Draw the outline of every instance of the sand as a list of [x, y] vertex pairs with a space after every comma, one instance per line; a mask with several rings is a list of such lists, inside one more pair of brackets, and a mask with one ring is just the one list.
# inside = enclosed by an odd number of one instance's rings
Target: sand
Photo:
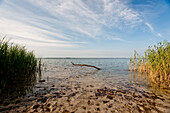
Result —
[[36, 85], [36, 91], [32, 94], [26, 96], [15, 100], [10, 103], [3, 103], [0, 107], [0, 112], [4, 113], [9, 112], [15, 113], [16, 112], [24, 112], [31, 113], [35, 112], [44, 113], [50, 112], [59, 113], [170, 113], [170, 99], [169, 95], [157, 95], [150, 91], [143, 91], [142, 88], [137, 88], [127, 84], [126, 82], [119, 84], [119, 81], [107, 78], [96, 76], [91, 76], [91, 73], [87, 74], [81, 74], [74, 76], [64, 76], [60, 77], [57, 83], [51, 84], [47, 86], [46, 82]]

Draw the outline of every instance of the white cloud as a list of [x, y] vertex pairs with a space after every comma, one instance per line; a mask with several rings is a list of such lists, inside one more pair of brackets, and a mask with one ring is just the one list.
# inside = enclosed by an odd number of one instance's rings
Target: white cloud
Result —
[[[27, 0], [23, 1], [17, 0], [7, 1], [7, 0], [3, 2], [0, 8], [0, 34], [4, 34], [10, 37], [13, 36], [13, 41], [24, 44], [30, 47], [37, 46], [42, 47], [43, 45], [47, 47], [54, 47], [67, 48], [82, 47], [82, 44], [87, 45], [89, 40], [91, 41], [97, 40], [100, 38], [106, 40], [111, 40], [126, 41], [122, 38], [115, 38], [120, 36], [109, 34], [110, 31], [114, 32], [113, 28], [118, 30], [116, 31], [122, 31], [127, 32], [131, 29], [137, 28], [143, 24], [144, 20], [142, 16], [136, 11], [129, 7], [125, 0], [120, 0], [61, 0]], [[154, 30], [150, 24], [146, 23], [147, 27], [148, 26], [153, 32]], [[104, 38], [108, 36], [110, 38]], [[43, 48], [41, 51], [43, 52]], [[15, 3], [18, 2], [19, 4]]]
[[[26, 40], [23, 38], [12, 38], [10, 39], [9, 37], [10, 41], [15, 42], [16, 42], [21, 45], [25, 46], [26, 45], [30, 47], [32, 46], [33, 47], [37, 47], [35, 46], [40, 47], [54, 47], [67, 48], [70, 47], [68, 48], [72, 47], [71, 48], [77, 47], [76, 46], [69, 44], [55, 43], [40, 42], [38, 41], [39, 42], [30, 40]], [[14, 37], [13, 35], [12, 37]]]
[[154, 35], [158, 37], [162, 37], [162, 34], [160, 33], [156, 33], [154, 29], [151, 24], [150, 24], [147, 22], [145, 23], [150, 30]]
[[30, 2], [38, 7], [42, 8], [42, 9], [47, 11], [52, 15], [60, 19], [57, 20], [64, 24], [65, 24], [68, 28], [76, 32], [79, 32], [86, 35], [91, 37], [94, 38], [98, 35], [98, 33], [104, 31], [103, 26], [108, 27], [113, 27], [122, 30], [126, 28], [133, 28], [139, 25], [143, 22], [143, 18], [141, 17], [139, 13], [129, 8], [128, 7], [123, 1], [119, 0], [105, 0], [101, 1], [89, 0], [84, 1], [82, 0], [61, 0], [55, 1], [57, 0], [51, 0], [50, 2], [47, 0], [39, 0], [35, 2], [34, 0], [29, 0]]
[[[30, 39], [32, 39], [38, 41], [52, 42], [57, 43], [69, 43], [65, 41], [56, 40], [55, 38], [55, 40], [51, 38], [50, 38], [47, 36], [51, 34], [51, 33], [48, 32], [50, 31], [47, 31], [40, 29], [39, 28], [27, 25], [21, 23], [13, 20], [5, 19], [1, 19], [1, 24], [0, 28], [1, 30], [0, 32], [7, 35], [8, 37], [8, 35], [12, 35], [20, 37], [24, 37]], [[58, 34], [54, 34], [57, 36], [58, 36]], [[47, 33], [48, 35], [44, 35]]]
[[[139, 14], [128, 7], [123, 1], [119, 0], [104, 0], [100, 1], [90, 0], [85, 1], [79, 0], [57, 0], [59, 1], [53, 0], [36, 0], [38, 1], [30, 0], [26, 0], [34, 5], [29, 8], [31, 8], [34, 6], [43, 12], [48, 12], [48, 15], [51, 15], [52, 17], [46, 15], [38, 14], [34, 12], [31, 12], [23, 6], [15, 4], [15, 1], [5, 1], [6, 5], [5, 8], [0, 11], [0, 14], [3, 15], [0, 19], [2, 22], [6, 19], [11, 22], [9, 27], [9, 24], [3, 23], [5, 25], [0, 28], [5, 30], [4, 27], [6, 25], [6, 29], [12, 29], [7, 32], [10, 34], [14, 34], [21, 35], [20, 31], [22, 26], [22, 34], [29, 36], [35, 34], [41, 37], [47, 36], [49, 35], [55, 37], [59, 39], [72, 40], [73, 36], [69, 37], [67, 32], [75, 32], [95, 39], [100, 35], [104, 35], [102, 31], [106, 32], [103, 26], [117, 28], [122, 30], [128, 27], [133, 28], [141, 24], [143, 20]], [[11, 10], [11, 7], [17, 10], [15, 11]], [[12, 33], [13, 28], [17, 26], [17, 27]], [[19, 27], [20, 25], [20, 29], [16, 29]], [[46, 39], [50, 37], [45, 37]]]
[[150, 26], [152, 25], [148, 23], [148, 22], [145, 23], [151, 31], [153, 34], [154, 32], [154, 30], [152, 26]]
[[157, 34], [158, 37], [162, 37], [162, 34], [158, 33]]
[[126, 41], [124, 39], [120, 38], [111, 37], [107, 37], [106, 40], [115, 40], [122, 41]]

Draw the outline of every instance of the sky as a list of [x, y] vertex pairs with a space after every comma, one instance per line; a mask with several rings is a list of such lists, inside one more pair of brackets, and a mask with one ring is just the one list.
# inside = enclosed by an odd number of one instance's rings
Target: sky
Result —
[[36, 57], [100, 57], [105, 58], [130, 57], [133, 53], [136, 49], [141, 56], [142, 54], [148, 47], [165, 40], [170, 41], [170, 0], [0, 0], [0, 38], [1, 40], [4, 36], [11, 41], [22, 46], [25, 46], [28, 51], [34, 51]]

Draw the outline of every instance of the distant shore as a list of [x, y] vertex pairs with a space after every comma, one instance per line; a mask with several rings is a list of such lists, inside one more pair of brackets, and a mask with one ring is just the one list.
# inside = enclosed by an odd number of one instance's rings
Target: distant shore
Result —
[[[42, 57], [42, 59], [129, 59], [131, 58], [125, 57]], [[40, 58], [38, 57], [37, 57], [38, 59]]]

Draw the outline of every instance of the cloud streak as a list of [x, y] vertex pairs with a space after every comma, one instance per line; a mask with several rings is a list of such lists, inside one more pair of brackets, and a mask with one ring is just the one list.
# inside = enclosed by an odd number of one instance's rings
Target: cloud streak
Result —
[[[39, 41], [58, 43], [70, 43], [74, 44], [80, 42], [80, 44], [85, 43], [87, 44], [86, 39], [93, 38], [91, 39], [96, 39], [99, 37], [103, 37], [107, 31], [103, 28], [106, 27], [110, 30], [114, 28], [122, 30], [126, 28], [133, 28], [141, 24], [143, 20], [138, 13], [127, 7], [123, 1], [117, 0], [103, 0], [99, 2], [89, 0], [85, 1], [81, 0], [51, 0], [50, 2], [47, 0], [40, 0], [36, 1], [32, 0], [27, 0], [22, 2], [17, 0], [13, 1], [3, 1], [5, 5], [1, 9], [0, 14], [4, 16], [0, 17], [1, 26], [0, 27], [2, 34], [12, 35], [32, 40]], [[24, 6], [25, 3], [28, 6]], [[124, 39], [118, 39], [121, 41]], [[112, 37], [111, 35], [107, 37]]]
[[[55, 31], [55, 25], [61, 27], [57, 30], [61, 30], [61, 31], [65, 30], [71, 32], [77, 32], [83, 35], [88, 36], [91, 38], [96, 38], [97, 35], [104, 30], [102, 26], [108, 27], [112, 27], [117, 28], [121, 30], [130, 27], [128, 28], [133, 28], [143, 22], [143, 20], [139, 14], [126, 6], [126, 5], [123, 1], [117, 0], [104, 0], [100, 2], [93, 1], [89, 0], [85, 1], [77, 0], [61, 0], [55, 1], [57, 0], [51, 0], [50, 2], [47, 0], [40, 0], [36, 1], [32, 0], [28, 0], [27, 2], [32, 4], [29, 6], [36, 8], [40, 10], [41, 8], [41, 12], [48, 12], [48, 17], [50, 14], [51, 18], [47, 17], [47, 15], [43, 15], [39, 16], [40, 14], [35, 15], [35, 12], [30, 12], [22, 6], [18, 5], [15, 4], [15, 2], [9, 1], [4, 1], [8, 3], [6, 7], [12, 6], [17, 9], [18, 17], [14, 17], [13, 20], [22, 22], [22, 19], [28, 23], [29, 19], [33, 20], [30, 24], [34, 25], [39, 24], [36, 26], [42, 26], [42, 22], [38, 22], [38, 20], [46, 21], [47, 22], [45, 27], [49, 28], [48, 25], [50, 25], [50, 29], [54, 29]], [[58, 37], [65, 39], [70, 39], [64, 36], [61, 36], [62, 32]], [[19, 12], [24, 13], [30, 15], [30, 17], [27, 16], [23, 14], [19, 14]], [[9, 16], [10, 16], [14, 15], [12, 14], [12, 10]], [[37, 19], [37, 23], [33, 22]], [[24, 12], [20, 11], [24, 9]], [[54, 25], [52, 28], [52, 24]]]
[[153, 34], [154, 30], [153, 27], [147, 22], [146, 23], [146, 24]]
[[[62, 23], [63, 22], [69, 27], [73, 30], [81, 32], [86, 35], [93, 37], [99, 32], [103, 30], [101, 26], [113, 27], [121, 29], [128, 28], [128, 27], [133, 28], [136, 26], [140, 25], [143, 21], [143, 19], [141, 15], [128, 7], [123, 1], [119, 0], [103, 0], [99, 2], [94, 0], [88, 0], [84, 1], [80, 0], [64, 0], [60, 1], [51, 0], [51, 2], [48, 2], [48, 0], [42, 0], [36, 1], [36, 3], [32, 0], [28, 0], [33, 4], [34, 4], [38, 7], [42, 8], [47, 11], [52, 15], [57, 18], [58, 17], [62, 19], [63, 20], [58, 20]], [[74, 27], [72, 27], [73, 25], [74, 23]], [[98, 28], [97, 30], [94, 28]], [[79, 29], [76, 28], [78, 27]]]
[[153, 34], [159, 37], [162, 37], [162, 34], [160, 33], [155, 33], [154, 29], [151, 24], [150, 24], [147, 22], [145, 23], [150, 30]]

